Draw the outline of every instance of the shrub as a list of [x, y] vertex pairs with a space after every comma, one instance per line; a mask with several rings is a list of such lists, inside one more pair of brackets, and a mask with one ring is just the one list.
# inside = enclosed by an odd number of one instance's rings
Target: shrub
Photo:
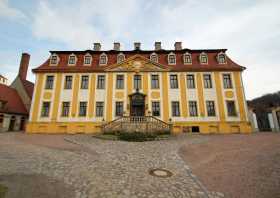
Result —
[[127, 141], [136, 142], [151, 141], [156, 139], [157, 135], [152, 133], [148, 133], [134, 132], [130, 133], [128, 132], [121, 132], [119, 135], [119, 139], [122, 140]]

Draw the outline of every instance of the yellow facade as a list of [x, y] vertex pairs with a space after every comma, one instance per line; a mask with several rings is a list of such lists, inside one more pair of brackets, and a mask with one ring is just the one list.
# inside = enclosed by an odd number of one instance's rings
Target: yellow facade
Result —
[[[117, 118], [115, 103], [122, 101], [125, 114], [129, 114], [131, 106], [130, 95], [136, 91], [133, 86], [134, 82], [134, 75], [140, 75], [142, 78], [142, 85], [139, 91], [145, 95], [145, 116], [152, 112], [152, 102], [156, 101], [160, 103], [160, 115], [158, 118], [166, 122], [171, 122], [173, 125], [173, 133], [191, 132], [193, 127], [199, 127], [199, 132], [204, 134], [219, 133], [249, 133], [252, 131], [247, 116], [246, 102], [244, 96], [244, 91], [241, 79], [241, 71], [189, 72], [172, 72], [164, 68], [160, 68], [156, 65], [148, 62], [142, 61], [140, 66], [135, 69], [130, 69], [127, 62], [124, 63], [126, 71], [122, 67], [122, 63], [116, 66], [103, 73], [93, 72], [83, 73], [79, 72], [71, 73], [36, 73], [36, 79], [35, 92], [32, 103], [31, 116], [26, 129], [26, 133], [67, 133], [71, 134], [80, 133], [95, 133], [101, 131], [101, 125], [105, 122], [111, 121]], [[232, 117], [228, 116], [226, 102], [228, 100], [234, 101], [236, 107], [237, 115]], [[229, 89], [224, 89], [222, 75], [225, 73], [230, 74], [232, 78], [233, 88]], [[206, 100], [214, 101], [216, 115], [212, 117], [207, 115]], [[190, 114], [189, 101], [196, 100], [198, 108], [198, 115], [193, 118]], [[214, 86], [210, 90], [204, 87], [203, 74], [210, 74]], [[50, 101], [50, 108], [49, 117], [41, 117], [43, 101]], [[187, 80], [186, 75], [192, 73], [195, 77], [196, 86], [194, 90], [187, 87]], [[70, 101], [70, 114], [66, 117], [62, 117], [62, 102]], [[104, 102], [104, 115], [100, 117], [96, 117], [96, 102]], [[180, 105], [180, 116], [172, 116], [172, 101], [178, 101]], [[88, 105], [86, 115], [82, 117], [79, 114], [79, 105], [81, 101], [86, 101]], [[46, 79], [47, 75], [54, 75], [54, 84], [53, 89], [45, 89]], [[68, 90], [64, 90], [65, 78], [66, 75], [71, 75], [73, 79], [72, 89]], [[123, 75], [125, 84], [123, 89], [116, 89], [116, 75]], [[170, 75], [178, 75], [178, 89], [170, 89]], [[151, 89], [151, 75], [159, 75], [159, 88], [155, 89]], [[105, 76], [105, 89], [101, 90], [97, 88], [98, 78], [101, 74]], [[83, 74], [89, 76], [89, 84], [87, 89], [81, 89], [81, 82]], [[134, 64], [132, 58], [128, 64]]]

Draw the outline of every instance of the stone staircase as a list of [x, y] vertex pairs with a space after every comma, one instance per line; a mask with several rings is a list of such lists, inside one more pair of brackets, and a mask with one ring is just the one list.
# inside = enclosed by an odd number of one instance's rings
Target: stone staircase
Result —
[[106, 133], [110, 133], [110, 134], [114, 133], [127, 132], [136, 132], [149, 133], [153, 133], [164, 134], [171, 133], [172, 128], [172, 124], [169, 124], [153, 116], [123, 116], [102, 125], [102, 132], [106, 134]]

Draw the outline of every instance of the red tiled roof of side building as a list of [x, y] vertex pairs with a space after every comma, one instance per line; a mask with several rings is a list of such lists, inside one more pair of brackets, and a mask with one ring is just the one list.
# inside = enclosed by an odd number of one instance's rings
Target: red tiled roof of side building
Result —
[[16, 90], [8, 86], [1, 84], [0, 85], [0, 101], [4, 102], [4, 104], [3, 108], [0, 108], [0, 112], [5, 113], [21, 114], [28, 115], [28, 112], [25, 107], [21, 99]]
[[34, 83], [31, 82], [27, 80], [22, 80], [22, 83], [30, 99], [32, 99], [34, 87]]
[[[116, 51], [112, 50], [106, 51], [93, 51], [89, 50], [83, 51], [51, 51], [59, 56], [59, 61], [58, 66], [49, 66], [49, 59], [40, 66], [34, 69], [33, 68], [33, 72], [52, 72], [50, 71], [59, 72], [103, 72], [105, 68], [117, 62], [117, 55], [122, 52], [125, 55], [126, 59], [137, 54], [149, 59], [151, 54], [154, 52], [158, 55], [158, 63], [162, 64], [162, 65], [171, 67], [171, 71], [241, 71], [245, 69], [245, 67], [241, 66], [234, 62], [227, 56], [227, 60], [225, 64], [218, 64], [216, 56], [217, 58], [218, 53], [227, 51], [226, 49], [204, 50], [194, 50], [185, 49], [177, 51], [171, 50], [147, 51], [138, 50], [126, 51]], [[186, 66], [183, 62], [183, 53], [189, 52], [192, 56], [192, 64]], [[174, 52], [176, 55], [176, 65], [168, 65], [167, 57], [170, 52]], [[99, 66], [99, 57], [102, 53], [106, 54], [108, 58], [108, 62], [106, 66]], [[73, 53], [77, 56], [77, 61], [75, 66], [68, 66], [68, 56]], [[199, 61], [199, 56], [201, 52], [207, 53], [208, 57], [208, 64], [201, 64]], [[88, 53], [92, 55], [92, 62], [90, 66], [84, 66], [83, 62], [84, 60], [84, 56]]]

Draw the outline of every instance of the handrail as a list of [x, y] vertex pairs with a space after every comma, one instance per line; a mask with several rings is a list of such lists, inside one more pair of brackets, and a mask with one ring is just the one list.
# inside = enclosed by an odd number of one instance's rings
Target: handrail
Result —
[[118, 131], [131, 129], [134, 130], [134, 129], [139, 130], [144, 132], [153, 131], [166, 130], [171, 131], [171, 124], [165, 122], [153, 116], [121, 116], [109, 122], [102, 124], [102, 128], [103, 132], [110, 131]]

